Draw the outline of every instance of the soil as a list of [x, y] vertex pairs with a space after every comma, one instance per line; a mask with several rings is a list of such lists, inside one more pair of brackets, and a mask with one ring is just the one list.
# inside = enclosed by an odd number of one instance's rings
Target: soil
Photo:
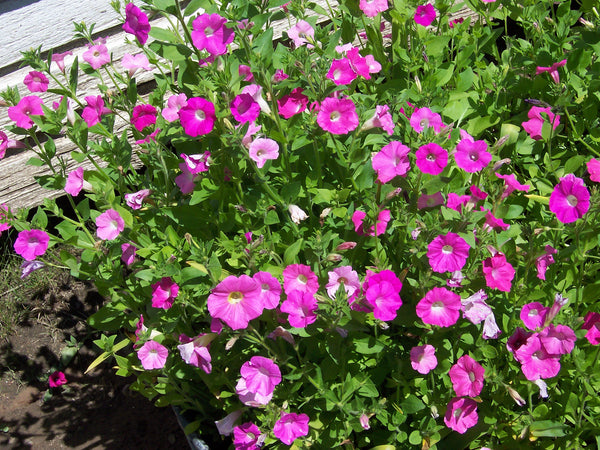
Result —
[[[25, 317], [6, 341], [0, 342], [0, 448], [23, 449], [185, 449], [189, 446], [172, 410], [168, 408], [157, 408], [148, 400], [137, 393], [129, 390], [131, 379], [115, 376], [110, 359], [88, 374], [83, 373], [98, 354], [92, 340], [96, 337], [85, 323], [85, 318], [97, 310], [103, 301], [92, 286], [66, 276], [46, 292], [38, 293], [24, 306], [28, 309]], [[47, 378], [53, 369], [59, 366], [60, 356], [71, 336], [78, 342], [84, 343], [64, 372], [68, 381], [66, 385], [51, 390], [52, 396], [43, 401], [48, 388]]]

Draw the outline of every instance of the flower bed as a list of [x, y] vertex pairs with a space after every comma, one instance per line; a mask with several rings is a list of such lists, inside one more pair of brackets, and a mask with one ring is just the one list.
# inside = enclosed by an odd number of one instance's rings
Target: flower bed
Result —
[[[66, 189], [76, 214], [69, 218], [49, 199], [29, 223], [6, 207], [3, 221], [20, 231], [14, 250], [24, 258], [24, 272], [41, 268], [47, 247], [60, 242], [82, 248], [81, 259], [62, 251], [61, 260], [76, 276], [92, 279], [110, 301], [88, 321], [104, 333], [96, 342], [103, 352], [95, 364], [114, 357], [118, 374], [138, 376], [132, 387], [162, 406], [173, 405], [198, 414], [185, 431], [207, 430], [206, 421], [239, 448], [302, 446], [367, 448], [408, 446], [474, 448], [539, 444], [543, 448], [593, 445], [598, 429], [597, 363], [600, 313], [596, 312], [598, 195], [597, 78], [598, 12], [585, 5], [574, 12], [568, 2], [466, 2], [481, 18], [474, 21], [448, 20], [460, 4], [381, 1], [342, 2], [336, 9], [295, 1], [213, 3], [208, 0], [192, 0], [184, 9], [170, 0], [148, 0], [145, 9], [113, 2], [140, 51], [115, 67], [102, 41], [93, 41], [90, 30], [80, 25], [77, 32], [89, 40], [89, 50], [51, 84], [47, 77], [54, 59], [41, 60], [37, 51], [26, 54], [33, 71], [25, 82], [33, 94], [21, 98], [14, 89], [3, 93], [18, 141], [1, 134], [3, 148], [24, 144], [39, 154], [30, 163], [49, 165], [53, 174], [39, 179], [46, 186]], [[56, 161], [52, 136], [62, 133], [78, 145], [71, 158], [93, 162], [96, 170], [67, 171], [65, 160]], [[78, 99], [76, 89], [79, 70], [98, 77], [98, 94]], [[138, 94], [134, 73], [155, 68], [156, 87], [147, 98]], [[510, 19], [521, 23], [525, 38], [503, 36], [506, 49], [500, 52], [496, 40]], [[288, 20], [287, 39], [275, 41], [272, 24], [279, 19]], [[150, 27], [148, 13], [168, 17], [171, 28]], [[50, 109], [34, 92], [51, 88], [57, 103]], [[116, 115], [131, 125], [125, 133], [113, 134]], [[54, 234], [47, 231], [48, 213], [61, 219]], [[130, 165], [134, 150], [144, 166], [139, 172]], [[330, 18], [319, 27], [310, 10]]]

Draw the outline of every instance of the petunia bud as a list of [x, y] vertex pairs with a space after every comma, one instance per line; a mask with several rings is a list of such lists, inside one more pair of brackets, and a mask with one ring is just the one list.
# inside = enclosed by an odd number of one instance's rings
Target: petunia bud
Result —
[[308, 216], [301, 208], [296, 205], [289, 205], [288, 209], [292, 220], [294, 223], [298, 224], [302, 221], [308, 218]]
[[516, 390], [511, 387], [507, 385], [504, 386], [507, 390], [507, 391], [513, 400], [520, 406], [524, 406], [526, 402], [525, 401]]

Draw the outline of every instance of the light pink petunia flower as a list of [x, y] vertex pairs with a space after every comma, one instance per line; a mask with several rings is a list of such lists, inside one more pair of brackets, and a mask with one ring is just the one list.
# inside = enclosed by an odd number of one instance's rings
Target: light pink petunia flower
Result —
[[179, 286], [169, 277], [163, 277], [160, 281], [151, 285], [152, 291], [152, 307], [157, 308], [162, 308], [165, 310], [169, 309], [172, 305], [179, 292]]
[[595, 182], [600, 182], [600, 161], [594, 158], [591, 159], [591, 160], [586, 163], [587, 169], [590, 175], [590, 180], [594, 181]]
[[480, 290], [466, 299], [461, 299], [461, 307], [464, 317], [474, 324], [478, 324], [485, 320], [492, 312], [492, 310], [486, 302], [487, 296], [483, 290]]
[[128, 3], [125, 8], [126, 20], [122, 27], [125, 32], [135, 35], [140, 44], [144, 45], [147, 41], [151, 27], [147, 15], [138, 7], [132, 3]]
[[52, 62], [55, 62], [61, 72], [65, 73], [65, 64], [64, 60], [66, 56], [73, 55], [73, 51], [65, 51], [67, 52], [59, 53], [53, 53], [51, 58]]
[[133, 244], [125, 243], [121, 245], [122, 254], [121, 259], [126, 266], [130, 266], [135, 260], [137, 248]]
[[128, 206], [133, 209], [137, 210], [141, 209], [143, 203], [146, 197], [150, 195], [151, 191], [148, 189], [143, 189], [133, 193], [128, 193], [124, 195], [125, 201]]
[[468, 355], [462, 355], [449, 371], [449, 375], [453, 385], [453, 388], [457, 396], [464, 396], [475, 397], [479, 395], [483, 387], [484, 375], [485, 370], [480, 364]]
[[206, 50], [212, 56], [221, 55], [227, 53], [227, 46], [233, 41], [235, 33], [233, 29], [225, 26], [227, 20], [216, 13], [212, 14], [203, 14], [197, 17], [192, 23], [193, 29], [191, 34], [193, 45], [200, 50]]
[[544, 348], [549, 354], [556, 355], [569, 354], [574, 348], [577, 337], [572, 329], [565, 325], [555, 325], [551, 324], [543, 329], [539, 334], [541, 342]]
[[361, 132], [373, 128], [381, 128], [385, 131], [391, 136], [393, 134], [395, 126], [393, 120], [393, 118], [389, 111], [389, 105], [377, 105], [376, 110], [373, 116], [365, 122], [361, 128]]
[[124, 229], [124, 221], [118, 212], [113, 209], [109, 209], [97, 217], [95, 222], [98, 230], [96, 232], [99, 238], [105, 240], [114, 240]]
[[145, 342], [138, 352], [138, 357], [141, 362], [143, 367], [145, 370], [160, 369], [164, 367], [168, 356], [168, 348], [153, 340]]
[[256, 273], [252, 277], [260, 286], [261, 291], [260, 296], [261, 300], [265, 309], [275, 309], [279, 304], [282, 290], [280, 282], [271, 274], [268, 272], [260, 271]]
[[45, 92], [48, 90], [49, 82], [48, 78], [41, 72], [37, 71], [30, 71], [25, 77], [23, 82], [27, 87], [30, 92]]
[[521, 364], [521, 368], [523, 373], [528, 380], [533, 381], [540, 379], [544, 379], [551, 378], [557, 375], [561, 368], [559, 359], [559, 355], [552, 355], [548, 353], [542, 344], [538, 333], [535, 333], [527, 339], [526, 343], [522, 345], [515, 352], [515, 357]]
[[411, 126], [417, 133], [421, 133], [425, 129], [429, 127], [434, 128], [435, 134], [439, 133], [444, 126], [440, 114], [432, 112], [429, 108], [424, 107], [415, 109], [411, 116], [409, 121]]
[[397, 176], [405, 177], [410, 168], [410, 164], [408, 156], [410, 153], [410, 148], [398, 141], [392, 141], [384, 147], [372, 157], [372, 168], [376, 171], [378, 179], [381, 183], [387, 183]]
[[319, 289], [318, 279], [314, 272], [311, 270], [310, 266], [299, 264], [288, 265], [283, 271], [284, 285], [284, 292], [288, 295], [293, 291], [298, 290], [296, 291], [306, 292], [314, 295]]
[[19, 233], [14, 243], [15, 252], [24, 258], [25, 260], [30, 261], [34, 260], [38, 256], [43, 255], [47, 250], [49, 242], [49, 235], [42, 230], [33, 229], [31, 230], [24, 230]]
[[297, 328], [303, 328], [315, 322], [317, 318], [316, 311], [318, 308], [318, 304], [316, 299], [312, 293], [297, 291], [293, 291], [288, 294], [286, 299], [282, 303], [280, 308], [281, 312], [288, 313], [288, 321], [291, 326]]
[[127, 54], [124, 55], [121, 61], [121, 64], [124, 69], [128, 70], [128, 76], [131, 77], [140, 69], [150, 71], [151, 69], [147, 56], [143, 52], [135, 55]]
[[94, 45], [90, 45], [87, 51], [83, 53], [82, 58], [95, 70], [97, 70], [103, 66], [109, 63], [111, 59], [107, 49], [106, 45], [102, 44], [96, 44]]
[[545, 253], [536, 258], [537, 277], [542, 280], [546, 280], [546, 273], [548, 266], [554, 263], [554, 259], [552, 255], [557, 253], [556, 249], [549, 245], [545, 245]]
[[249, 154], [251, 159], [256, 162], [258, 168], [262, 168], [267, 160], [276, 160], [279, 155], [279, 146], [277, 142], [271, 139], [265, 138], [258, 138], [253, 140], [249, 147]]
[[86, 123], [89, 128], [97, 124], [101, 121], [102, 116], [112, 112], [109, 108], [105, 107], [104, 101], [101, 95], [95, 96], [89, 96], [85, 97], [87, 105], [82, 112], [82, 117]]
[[376, 16], [380, 13], [386, 11], [388, 8], [388, 0], [360, 0], [359, 7], [363, 12], [366, 16], [371, 18]]
[[435, 355], [435, 348], [431, 345], [422, 345], [411, 348], [410, 355], [411, 365], [413, 369], [422, 374], [427, 374], [436, 367], [438, 363], [437, 359]]
[[275, 424], [273, 430], [273, 434], [285, 444], [290, 445], [299, 437], [306, 436], [309, 431], [309, 418], [306, 414], [286, 413], [282, 413], [280, 419]]
[[209, 170], [209, 159], [212, 154], [208, 151], [203, 152], [205, 153], [199, 154], [188, 155], [181, 152], [180, 156], [184, 161], [185, 166], [189, 172], [195, 175]]
[[182, 173], [175, 178], [175, 184], [179, 187], [182, 194], [188, 194], [194, 191], [195, 186], [195, 182], [197, 175], [191, 172], [187, 167], [186, 163], [180, 163], [179, 167]]
[[207, 300], [207, 305], [210, 315], [214, 318], [220, 319], [233, 329], [235, 330], [247, 328], [249, 321], [258, 317], [262, 314], [264, 308], [261, 299], [261, 285], [247, 275], [242, 275], [238, 277], [230, 275], [218, 284], [212, 291]]
[[211, 339], [208, 334], [201, 334], [194, 338], [190, 338], [184, 335], [180, 336], [180, 341], [183, 343], [177, 346], [177, 347], [180, 352], [181, 358], [188, 364], [202, 369], [205, 373], [210, 374], [212, 370], [211, 357], [208, 347]]
[[470, 247], [464, 239], [455, 233], [450, 232], [445, 235], [440, 235], [433, 239], [429, 245], [427, 254], [432, 270], [439, 273], [460, 271], [464, 266], [468, 258]]
[[478, 421], [477, 407], [477, 403], [472, 399], [464, 397], [455, 397], [448, 403], [444, 420], [447, 427], [461, 434], [463, 434], [470, 428], [476, 425]]
[[331, 64], [330, 68], [326, 76], [327, 78], [331, 80], [337, 85], [348, 85], [357, 78], [357, 73], [353, 69], [350, 62], [346, 57], [342, 59], [334, 59]]
[[459, 295], [445, 288], [438, 288], [436, 287], [427, 292], [424, 298], [420, 300], [416, 307], [417, 316], [422, 319], [424, 323], [444, 327], [448, 327], [454, 325], [457, 321], [460, 315], [461, 304], [461, 300]]
[[187, 97], [184, 92], [176, 95], [171, 95], [167, 100], [167, 106], [161, 110], [161, 114], [164, 119], [168, 122], [172, 122], [179, 119], [179, 110], [187, 105]]
[[428, 2], [427, 4], [418, 6], [415, 12], [414, 19], [416, 23], [425, 27], [429, 26], [436, 19], [437, 13], [434, 6]]
[[314, 46], [308, 42], [307, 37], [314, 39], [314, 30], [312, 26], [307, 22], [303, 20], [300, 20], [293, 26], [287, 31], [288, 37], [293, 40], [295, 46], [300, 47], [306, 44], [308, 48], [314, 48]]
[[276, 386], [281, 383], [282, 378], [280, 368], [271, 359], [260, 356], [253, 356], [251, 359], [243, 364], [240, 369], [240, 374], [245, 383], [245, 387], [249, 392], [263, 396], [271, 396]]
[[82, 167], [80, 167], [70, 172], [67, 178], [64, 190], [69, 194], [74, 197], [78, 196], [81, 191], [83, 187], [84, 180], [83, 179], [84, 171]]
[[433, 142], [421, 146], [415, 153], [417, 167], [424, 173], [435, 175], [439, 175], [447, 165], [448, 161], [448, 152], [438, 144]]
[[346, 134], [357, 128], [359, 121], [354, 102], [350, 98], [340, 99], [329, 97], [324, 99], [320, 106], [317, 116], [317, 123], [322, 129], [333, 134]]
[[568, 174], [562, 177], [550, 196], [549, 203], [549, 207], [550, 211], [556, 214], [558, 220], [563, 223], [571, 223], [583, 217], [589, 209], [590, 205], [590, 193], [581, 178], [576, 177], [572, 174]]
[[44, 100], [36, 96], [26, 96], [21, 98], [17, 105], [8, 108], [8, 115], [10, 119], [16, 122], [16, 126], [26, 129], [30, 129], [34, 123], [30, 116], [37, 115], [44, 116], [44, 112], [41, 106]]
[[360, 283], [358, 275], [356, 271], [351, 268], [353, 267], [349, 266], [343, 266], [333, 269], [333, 271], [328, 272], [328, 282], [326, 285], [326, 289], [328, 294], [331, 299], [335, 299], [337, 292], [341, 286], [346, 293], [349, 300], [355, 296], [355, 294], [360, 293]]
[[213, 129], [216, 118], [215, 107], [213, 103], [201, 97], [193, 97], [188, 100], [186, 105], [180, 108], [178, 113], [180, 121], [185, 133], [192, 137], [209, 134]]

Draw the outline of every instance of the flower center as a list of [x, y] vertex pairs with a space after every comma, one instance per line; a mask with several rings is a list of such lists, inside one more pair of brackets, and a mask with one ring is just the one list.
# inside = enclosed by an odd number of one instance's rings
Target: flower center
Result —
[[434, 154], [430, 153], [429, 153], [426, 158], [429, 161], [435, 161], [435, 159], [436, 159]]
[[345, 284], [347, 283], [347, 279], [344, 277], [340, 277], [338, 280], [339, 283], [341, 284]]
[[443, 309], [444, 307], [444, 306], [443, 302], [439, 301], [437, 301], [432, 304], [431, 308], [434, 309], [438, 310], [439, 309]]
[[100, 56], [100, 52], [99, 51], [95, 51], [93, 54], [94, 57], [98, 58]]
[[199, 110], [198, 109], [195, 113], [195, 118], [200, 121], [201, 121], [205, 120], [206, 116], [204, 112], [205, 111]]
[[457, 408], [454, 412], [453, 415], [456, 419], [457, 418], [461, 415], [462, 412], [461, 408]]
[[422, 119], [419, 123], [420, 127], [424, 128], [428, 126], [429, 124], [428, 120], [424, 118], [425, 119]]
[[261, 285], [261, 289], [263, 292], [268, 291], [270, 291], [270, 286], [266, 283], [265, 283]]
[[330, 116], [330, 118], [331, 122], [335, 122], [340, 119], [341, 115], [338, 111], [333, 111]]
[[469, 372], [469, 380], [472, 382], [476, 381], [475, 380], [475, 374], [473, 372]]
[[473, 161], [477, 161], [478, 159], [478, 153], [476, 152], [471, 152], [469, 156], [470, 160]]
[[32, 237], [28, 239], [28, 244], [33, 246], [34, 245], [38, 245], [38, 243], [39, 243], [37, 238]]
[[206, 27], [204, 31], [204, 33], [206, 37], [210, 37], [214, 34], [214, 30], [210, 27]]
[[531, 309], [528, 314], [529, 317], [539, 316], [537, 315], [539, 314], [537, 309]]
[[258, 150], [256, 154], [258, 158], [259, 157], [261, 156], [265, 153], [264, 152], [263, 150]]
[[239, 303], [243, 299], [243, 295], [241, 292], [237, 291], [233, 292], [231, 292], [228, 296], [228, 297], [227, 301], [231, 304], [235, 304]]
[[578, 198], [571, 194], [567, 196], [567, 201], [571, 207], [576, 207], [578, 203]]
[[307, 282], [307, 277], [305, 275], [301, 274], [299, 276], [298, 274], [297, 281], [300, 283], [305, 285]]
[[453, 247], [451, 245], [447, 244], [442, 247], [442, 253], [447, 254], [451, 254], [453, 250]]

